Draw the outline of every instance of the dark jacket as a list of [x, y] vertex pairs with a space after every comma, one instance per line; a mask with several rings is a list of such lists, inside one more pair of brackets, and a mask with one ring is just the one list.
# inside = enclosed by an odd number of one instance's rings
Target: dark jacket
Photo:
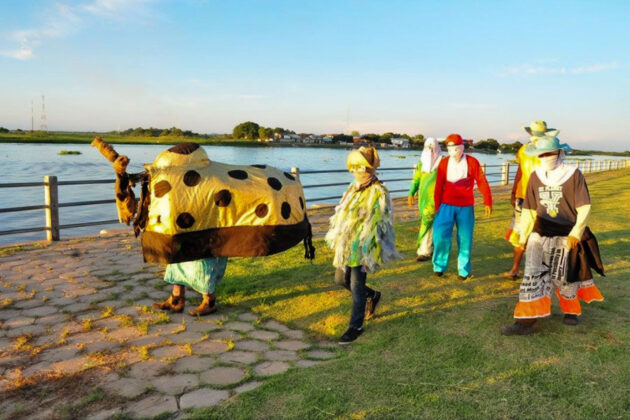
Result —
[[569, 251], [567, 266], [567, 282], [571, 283], [579, 281], [591, 280], [593, 277], [591, 272], [591, 268], [604, 277], [604, 269], [599, 250], [597, 239], [587, 226], [582, 236], [581, 240], [576, 247]]

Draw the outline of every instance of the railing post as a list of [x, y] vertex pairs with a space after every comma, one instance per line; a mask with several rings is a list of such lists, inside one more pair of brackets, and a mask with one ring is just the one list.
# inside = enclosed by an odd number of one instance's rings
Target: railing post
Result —
[[300, 174], [299, 169], [298, 167], [292, 167], [291, 169], [291, 173], [298, 181], [300, 180], [299, 177]]
[[593, 161], [591, 160], [589, 161], [588, 162], [588, 168], [587, 172], [592, 172]]
[[504, 185], [502, 186], [508, 185], [509, 181], [509, 163], [507, 162], [502, 165], [501, 172], [501, 185]]
[[486, 163], [482, 163], [481, 166], [481, 168], [484, 174], [486, 174], [486, 165], [487, 165]]
[[58, 241], [60, 237], [59, 232], [59, 216], [58, 207], [59, 203], [58, 198], [58, 185], [56, 176], [44, 176], [45, 201], [46, 209], [45, 208], [46, 228], [47, 241]]

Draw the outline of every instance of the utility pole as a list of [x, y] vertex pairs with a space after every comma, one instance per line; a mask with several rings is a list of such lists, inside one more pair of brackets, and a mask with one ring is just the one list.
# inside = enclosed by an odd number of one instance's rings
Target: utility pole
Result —
[[42, 96], [42, 101], [41, 120], [40, 129], [43, 131], [47, 131], [47, 119], [45, 107], [45, 98], [43, 94]]

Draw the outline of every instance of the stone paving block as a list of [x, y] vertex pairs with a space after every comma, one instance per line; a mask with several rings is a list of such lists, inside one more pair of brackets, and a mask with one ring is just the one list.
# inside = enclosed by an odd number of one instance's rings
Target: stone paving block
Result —
[[271, 321], [267, 321], [264, 325], [264, 327], [268, 329], [273, 330], [280, 332], [284, 332], [289, 330], [289, 328], [285, 325], [278, 322], [274, 320], [269, 320]]
[[224, 329], [237, 331], [244, 332], [253, 331], [254, 327], [251, 323], [238, 321], [232, 321], [224, 324], [223, 325]]
[[243, 340], [235, 343], [235, 348], [238, 350], [245, 350], [249, 351], [260, 352], [269, 350], [270, 346], [266, 343], [262, 341], [254, 340]]
[[19, 328], [9, 329], [6, 333], [6, 337], [18, 337], [22, 335], [39, 335], [46, 334], [47, 330], [46, 326], [42, 325], [29, 325]]
[[284, 361], [297, 360], [298, 356], [295, 351], [283, 350], [272, 350], [264, 353], [264, 357], [269, 360], [276, 361]]
[[186, 331], [202, 333], [202, 334], [207, 333], [211, 333], [211, 332], [221, 328], [215, 322], [205, 321], [200, 321], [194, 320], [186, 323]]
[[81, 324], [77, 322], [73, 321], [69, 321], [57, 326], [57, 330], [61, 332], [59, 333], [67, 332], [68, 334], [72, 334], [77, 333], [83, 331], [83, 328]]
[[201, 382], [212, 385], [227, 385], [237, 383], [243, 379], [247, 374], [244, 369], [233, 367], [215, 367], [201, 373], [200, 376]]
[[115, 309], [118, 308], [122, 308], [120, 307], [126, 306], [126, 304], [124, 300], [120, 299], [121, 300], [109, 300], [98, 302], [98, 306], [102, 308], [111, 307]]
[[151, 382], [147, 379], [127, 378], [120, 378], [120, 379], [103, 384], [102, 387], [108, 394], [118, 395], [125, 398], [133, 399], [142, 394], [150, 387]]
[[151, 351], [152, 356], [157, 359], [176, 359], [187, 356], [189, 355], [187, 351], [181, 347], [177, 345], [170, 346], [166, 346], [157, 348]]
[[101, 410], [101, 411], [87, 415], [86, 420], [108, 420], [115, 417], [117, 415], [121, 414], [122, 412], [120, 408], [113, 408], [111, 409]]
[[210, 333], [210, 338], [212, 339], [223, 340], [229, 340], [236, 341], [241, 339], [243, 337], [238, 332], [230, 330], [222, 330], [216, 332]]
[[285, 362], [281, 361], [268, 361], [259, 364], [254, 367], [254, 371], [257, 375], [266, 376], [278, 374], [284, 372], [290, 368], [289, 364]]
[[117, 352], [120, 348], [119, 343], [103, 340], [97, 341], [86, 344], [84, 348], [88, 353], [107, 353], [111, 354]]
[[49, 315], [39, 318], [37, 321], [38, 324], [50, 325], [55, 324], [60, 324], [67, 320], [67, 314], [57, 313], [55, 314]]
[[232, 351], [219, 355], [219, 360], [226, 362], [238, 363], [245, 364], [250, 364], [255, 362], [258, 358], [257, 354], [255, 353], [244, 351]]
[[257, 381], [251, 381], [234, 388], [234, 392], [237, 394], [243, 393], [258, 388], [261, 384], [262, 386], [263, 382]]
[[134, 378], [142, 379], [151, 378], [162, 374], [169, 369], [169, 364], [164, 362], [156, 361], [141, 361], [132, 365], [128, 373], [129, 377]]
[[100, 341], [106, 338], [100, 331], [91, 331], [89, 332], [85, 332], [79, 333], [72, 335], [67, 338], [67, 342], [71, 344], [77, 344], [81, 343], [85, 344]]
[[79, 356], [74, 358], [60, 361], [51, 364], [51, 369], [65, 374], [71, 374], [79, 372], [85, 369], [89, 363], [89, 359], [84, 356]]
[[286, 330], [288, 331], [284, 331], [283, 334], [288, 337], [295, 339], [303, 339], [305, 335], [303, 331], [299, 330]]
[[248, 333], [249, 337], [257, 339], [266, 341], [269, 340], [277, 340], [280, 336], [280, 334], [274, 331], [256, 330], [257, 331], [252, 331]]
[[35, 375], [42, 374], [48, 372], [52, 370], [50, 361], [43, 361], [27, 367], [22, 371], [22, 376], [26, 378]]
[[188, 390], [197, 388], [199, 384], [199, 377], [195, 374], [178, 374], [180, 375], [165, 376], [161, 376], [152, 380], [151, 383], [154, 388], [160, 392], [171, 395], [178, 395]]
[[31, 317], [27, 317], [19, 316], [21, 317], [16, 317], [5, 321], [3, 325], [3, 328], [7, 329], [20, 328], [26, 326], [31, 325], [35, 322], [35, 318]]
[[[28, 309], [29, 315], [30, 315], [32, 311], [37, 310], [35, 309], [45, 304], [38, 297], [34, 297], [34, 298], [14, 302], [12, 306], [16, 308], [23, 309]], [[32, 314], [32, 316], [37, 316], [34, 314]]]
[[307, 360], [300, 360], [296, 362], [296, 366], [301, 367], [309, 367], [317, 365], [321, 363], [321, 361]]
[[141, 335], [141, 332], [137, 328], [133, 327], [124, 327], [113, 330], [108, 333], [108, 338], [119, 341], [125, 341], [130, 339], [135, 338]]
[[151, 418], [163, 413], [172, 413], [178, 411], [177, 403], [175, 397], [163, 395], [152, 395], [137, 402], [130, 405], [125, 411], [137, 417], [147, 418]]
[[157, 335], [164, 336], [175, 333], [182, 327], [174, 323], [166, 323], [164, 324], [160, 324], [151, 326], [148, 331], [148, 335]]
[[101, 312], [99, 311], [89, 311], [91, 312], [84, 313], [77, 315], [75, 315], [75, 320], [79, 321], [77, 322], [82, 322], [87, 319], [95, 321], [101, 318]]
[[166, 337], [174, 343], [179, 344], [193, 344], [203, 339], [204, 335], [200, 333], [196, 332], [189, 331], [185, 331], [175, 334], [170, 335]]
[[254, 313], [250, 312], [246, 312], [238, 315], [237, 318], [242, 321], [251, 322], [252, 322], [258, 319], [260, 317]]
[[229, 347], [227, 343], [219, 341], [206, 340], [196, 344], [192, 345], [193, 353], [199, 355], [213, 354], [217, 354], [227, 352]]
[[174, 371], [179, 373], [190, 372], [198, 372], [209, 369], [214, 363], [214, 358], [210, 357], [187, 356], [180, 359], [176, 361], [173, 367]]
[[[0, 320], [9, 320], [18, 317], [21, 311], [12, 309], [2, 309], [4, 310], [0, 310]], [[3, 299], [5, 298], [4, 296]]]
[[[44, 335], [33, 338], [32, 341], [33, 345], [37, 347], [45, 346], [55, 344], [59, 339], [59, 335], [57, 334], [52, 334], [50, 335]], [[0, 351], [1, 353], [2, 346], [0, 345]], [[2, 339], [0, 342], [1, 343]]]
[[224, 390], [216, 390], [208, 388], [202, 388], [195, 391], [190, 392], [181, 396], [180, 401], [180, 407], [182, 410], [190, 408], [198, 408], [211, 407], [216, 405], [222, 401], [228, 399], [229, 396], [229, 392]]
[[306, 348], [310, 347], [310, 345], [304, 342], [296, 340], [284, 340], [282, 341], [278, 341], [274, 343], [274, 346], [280, 349], [287, 350], [295, 351], [302, 350]]
[[337, 354], [333, 352], [322, 350], [311, 350], [313, 351], [306, 352], [306, 356], [310, 358], [322, 360], [330, 359], [334, 358], [338, 355]]
[[163, 344], [165, 342], [165, 338], [161, 336], [154, 335], [150, 336], [143, 336], [127, 341], [124, 345], [131, 346], [142, 347], [146, 346], [151, 347]]
[[140, 311], [139, 307], [133, 306], [126, 306], [115, 311], [116, 315], [128, 315], [132, 316], [137, 315]]
[[104, 318], [93, 322], [94, 328], [102, 329], [103, 328], [107, 328], [111, 330], [120, 326], [121, 322], [119, 319], [108, 317], [110, 318]]

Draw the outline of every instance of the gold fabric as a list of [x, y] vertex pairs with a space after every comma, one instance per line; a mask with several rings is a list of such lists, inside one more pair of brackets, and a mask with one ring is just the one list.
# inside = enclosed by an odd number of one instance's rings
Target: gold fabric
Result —
[[215, 228], [246, 226], [272, 226], [294, 225], [305, 220], [305, 203], [301, 183], [290, 174], [269, 166], [261, 167], [232, 165], [211, 161], [204, 150], [200, 147], [190, 153], [184, 154], [167, 150], [158, 155], [153, 163], [145, 165], [151, 179], [149, 214], [146, 231], [169, 235], [187, 233]]

